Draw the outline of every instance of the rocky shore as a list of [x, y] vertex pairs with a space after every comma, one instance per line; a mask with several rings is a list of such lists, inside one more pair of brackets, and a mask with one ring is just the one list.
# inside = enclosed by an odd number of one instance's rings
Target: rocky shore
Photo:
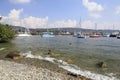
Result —
[[[65, 71], [59, 68], [57, 69], [57, 66], [53, 65], [55, 66], [52, 66], [53, 68], [49, 68], [51, 67], [51, 65], [48, 69], [46, 69], [47, 67], [45, 67], [45, 65], [41, 67], [38, 67], [38, 65], [34, 66], [36, 65], [31, 63], [30, 64], [26, 63], [28, 64], [21, 64], [21, 62], [19, 61], [14, 62], [12, 61], [0, 60], [0, 65], [1, 63], [0, 70], [0, 80], [87, 80], [85, 79], [81, 79], [83, 78], [72, 76], [67, 74], [66, 75], [67, 71]], [[43, 62], [42, 66], [44, 64], [44, 60]], [[25, 63], [26, 61], [22, 62]], [[32, 60], [35, 61], [37, 60]], [[43, 67], [44, 67], [46, 68], [42, 68]], [[28, 61], [30, 60], [26, 60]], [[55, 67], [56, 69], [54, 69]]]
[[[96, 74], [91, 74], [89, 77], [90, 72], [89, 74], [88, 71], [86, 74], [87, 74], [89, 75], [83, 75], [85, 74], [80, 73], [78, 74], [73, 72], [71, 68], [67, 67], [68, 69], [61, 67], [58, 65], [59, 59], [58, 62], [55, 58], [52, 62], [51, 60], [53, 59], [48, 57], [43, 59], [44, 58], [40, 57], [42, 58], [34, 56], [33, 58], [33, 56], [29, 54], [29, 58], [28, 56], [24, 56], [20, 54], [21, 55], [11, 52], [9, 54], [5, 53], [6, 54], [0, 54], [0, 65], [1, 63], [0, 68], [0, 80], [91, 80], [94, 79], [95, 80], [99, 79], [97, 80], [119, 80], [113, 77], [109, 78], [111, 77], [107, 77], [105, 76], [99, 75], [98, 74], [96, 78], [94, 78], [93, 78], [94, 77], [96, 76]], [[108, 66], [103, 62], [99, 62], [101, 63], [96, 64], [96, 66], [101, 68], [105, 68]], [[70, 62], [71, 64], [72, 60], [68, 58], [66, 62]], [[90, 77], [91, 75], [94, 76]], [[61, 62], [60, 65], [62, 64]], [[91, 79], [90, 79], [88, 78], [91, 78]], [[56, 62], [53, 62], [54, 61]]]
[[22, 57], [17, 54], [13, 54], [13, 52], [8, 54], [6, 52], [4, 53], [5, 52], [1, 52], [5, 54], [2, 54], [0, 53], [0, 80], [90, 80], [85, 77], [80, 75], [78, 75], [74, 74], [65, 70], [62, 68], [61, 68], [56, 64], [54, 64], [50, 62], [45, 60], [41, 60], [33, 58], [28, 58]]
[[0, 65], [1, 63], [0, 70], [0, 77], [1, 75], [0, 80], [75, 80], [75, 79], [69, 76], [64, 75], [59, 73], [53, 72], [47, 69], [39, 68], [41, 67], [37, 68], [35, 66], [31, 66], [17, 63], [8, 61], [0, 60]]

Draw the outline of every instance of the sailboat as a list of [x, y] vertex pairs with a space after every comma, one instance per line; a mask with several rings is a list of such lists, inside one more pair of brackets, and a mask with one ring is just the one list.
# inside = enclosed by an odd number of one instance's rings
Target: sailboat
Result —
[[19, 37], [21, 37], [32, 36], [30, 33], [29, 29], [25, 28], [24, 27], [24, 32], [23, 30], [19, 30], [18, 34], [16, 35]]
[[[92, 38], [100, 38], [102, 36], [100, 35], [99, 35], [95, 33], [89, 37]], [[95, 29], [96, 31], [97, 26], [96, 22], [95, 25]]]
[[118, 35], [117, 34], [117, 39], [120, 39], [120, 31]]
[[[85, 38], [85, 37], [82, 33], [81, 31], [77, 33], [76, 36], [78, 38]], [[81, 27], [81, 16], [80, 18], [80, 29]]]
[[56, 36], [52, 33], [54, 32], [49, 32], [48, 28], [47, 31], [48, 32], [43, 32], [43, 33], [39, 35], [43, 38], [55, 37]]
[[118, 38], [116, 39], [120, 39], [120, 35], [116, 37]]
[[[120, 32], [113, 32], [110, 34], [110, 37], [117, 37], [119, 33]], [[113, 26], [113, 31], [114, 31], [114, 24]]]
[[55, 37], [55, 35], [51, 32], [45, 32], [41, 34], [41, 37], [44, 38]]
[[77, 34], [77, 38], [85, 38], [85, 36], [81, 33], [83, 32], [78, 32]]

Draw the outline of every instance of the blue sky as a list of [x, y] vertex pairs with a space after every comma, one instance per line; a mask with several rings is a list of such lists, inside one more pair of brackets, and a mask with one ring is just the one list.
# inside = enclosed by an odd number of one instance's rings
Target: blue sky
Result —
[[3, 18], [1, 22], [1, 23], [27, 27], [33, 28], [37, 28], [56, 27], [79, 27], [79, 21], [81, 16], [82, 22], [82, 28], [85, 28], [94, 29], [94, 24], [97, 23], [98, 25], [98, 29], [112, 29], [113, 25], [115, 25], [115, 29], [120, 29], [119, 27], [120, 23], [119, 24], [120, 18], [120, 0], [1, 0], [0, 3], [0, 14]]

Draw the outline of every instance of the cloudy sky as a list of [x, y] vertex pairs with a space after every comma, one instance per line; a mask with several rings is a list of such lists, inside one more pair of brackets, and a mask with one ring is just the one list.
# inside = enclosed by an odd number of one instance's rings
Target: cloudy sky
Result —
[[68, 27], [75, 27], [79, 28], [80, 19], [81, 17], [81, 28], [94, 29], [95, 29], [95, 22], [97, 25], [97, 29], [113, 29], [120, 30], [120, 0], [0, 0], [0, 16], [2, 16], [2, 21], [1, 19], [0, 23], [9, 24], [17, 26], [21, 26], [31, 28], [48, 28], [46, 27], [52, 28], [57, 27], [55, 28]]

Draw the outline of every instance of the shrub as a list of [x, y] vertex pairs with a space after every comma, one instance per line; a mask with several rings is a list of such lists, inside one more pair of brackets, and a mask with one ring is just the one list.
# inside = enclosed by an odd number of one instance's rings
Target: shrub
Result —
[[0, 24], [0, 42], [7, 42], [13, 39], [14, 39], [15, 35], [15, 31], [13, 31], [11, 27], [8, 25], [6, 25]]

